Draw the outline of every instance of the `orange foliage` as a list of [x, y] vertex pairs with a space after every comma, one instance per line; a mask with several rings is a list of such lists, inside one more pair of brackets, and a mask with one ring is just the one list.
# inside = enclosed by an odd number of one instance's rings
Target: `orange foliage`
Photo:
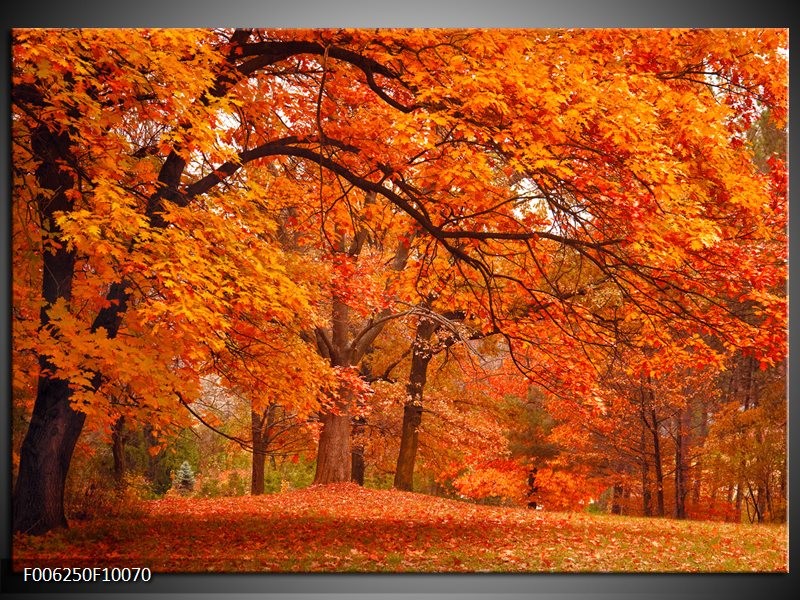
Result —
[[496, 459], [485, 463], [468, 467], [467, 471], [456, 478], [453, 482], [454, 488], [464, 497], [476, 499], [495, 498], [512, 501], [522, 505], [526, 502], [528, 490], [526, 484], [527, 469], [515, 461], [507, 459]]
[[[659, 378], [666, 390], [685, 374], [674, 366], [695, 364], [698, 375], [722, 366], [723, 354], [744, 347], [766, 367], [786, 357], [786, 166], [773, 157], [768, 173], [757, 170], [743, 135], [766, 106], [779, 127], [785, 125], [787, 96], [785, 29], [536, 30], [241, 30], [19, 29], [13, 35], [14, 393], [20, 410], [30, 410], [40, 356], [49, 360], [47, 376], [70, 382], [70, 403], [100, 429], [122, 413], [166, 430], [187, 417], [179, 407], [199, 399], [201, 376], [216, 373], [228, 388], [245, 390], [259, 407], [276, 401], [305, 418], [331, 408], [341, 396], [367, 407], [401, 393], [375, 394], [353, 369], [367, 350], [357, 345], [381, 319], [398, 318], [423, 300], [442, 312], [457, 307], [476, 334], [503, 337], [486, 357], [510, 354], [516, 367], [562, 402], [553, 413], [609, 432], [618, 426], [604, 415], [631, 416], [632, 406], [598, 385], [610, 358], [625, 344], [654, 351], [632, 362], [625, 376]], [[497, 402], [517, 381], [489, 391], [468, 383], [476, 373], [461, 356], [460, 371], [426, 390], [426, 408], [439, 418], [421, 433], [431, 464], [452, 461], [477, 468], [458, 483], [471, 494], [518, 494], [515, 467], [493, 462], [508, 459]], [[43, 303], [40, 275], [43, 259], [59, 247], [75, 259], [69, 290]], [[74, 184], [58, 193], [66, 208], [41, 221], [51, 190], [36, 178], [50, 151]], [[579, 473], [545, 472], [554, 506], [574, 505], [589, 492]], [[65, 136], [64, 148], [40, 148], [42, 129]], [[728, 301], [754, 306], [753, 319], [732, 316]], [[111, 314], [113, 325], [95, 326], [97, 316]], [[673, 407], [681, 403], [674, 392], [661, 401]]]

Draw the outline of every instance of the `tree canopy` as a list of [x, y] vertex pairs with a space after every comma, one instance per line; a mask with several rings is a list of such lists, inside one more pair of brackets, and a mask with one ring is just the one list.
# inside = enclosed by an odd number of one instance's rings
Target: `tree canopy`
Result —
[[106, 429], [122, 414], [163, 431], [187, 419], [204, 375], [216, 375], [225, 387], [247, 392], [256, 411], [277, 403], [321, 426], [316, 482], [347, 481], [351, 475], [350, 419], [375, 397], [365, 370], [394, 320], [433, 319], [442, 346], [490, 337], [498, 340], [490, 353], [504, 354], [532, 384], [556, 398], [588, 400], [609, 390], [608, 370], [622, 360], [632, 379], [680, 373], [679, 366], [722, 369], [732, 352], [741, 352], [765, 369], [780, 364], [786, 353], [786, 168], [779, 152], [757, 159], [752, 133], [764, 114], [777, 132], [786, 126], [786, 31], [742, 29], [584, 30], [129, 30], [19, 30], [12, 33], [13, 335], [15, 404], [33, 415], [20, 448], [14, 503], [16, 530], [44, 531], [63, 524], [63, 480], [84, 420]]

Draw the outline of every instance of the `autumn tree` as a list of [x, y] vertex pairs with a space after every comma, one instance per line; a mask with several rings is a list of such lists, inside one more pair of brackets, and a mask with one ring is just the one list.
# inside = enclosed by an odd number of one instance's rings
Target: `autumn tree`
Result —
[[[39, 224], [43, 306], [36, 352], [40, 363], [39, 385], [30, 426], [23, 441], [14, 500], [15, 528], [35, 533], [63, 525], [63, 484], [72, 451], [87, 414], [102, 415], [105, 387], [128, 384], [165, 419], [175, 412], [171, 405], [197, 396], [197, 376], [217, 353], [235, 348], [232, 321], [226, 321], [225, 314], [253, 314], [287, 322], [304, 317], [303, 294], [283, 273], [262, 242], [254, 243], [254, 228], [246, 223], [252, 205], [238, 207], [236, 221], [222, 203], [206, 198], [204, 227], [188, 202], [161, 205], [189, 161], [173, 151], [162, 165], [148, 143], [170, 133], [157, 119], [173, 114], [175, 97], [160, 85], [185, 77], [186, 91], [193, 88], [201, 71], [217, 61], [204, 52], [169, 76], [176, 64], [159, 62], [183, 44], [185, 48], [202, 48], [202, 39], [221, 41], [209, 32], [162, 32], [137, 34], [144, 45], [119, 66], [114, 56], [130, 31], [118, 36], [73, 31], [65, 34], [40, 56], [32, 39], [44, 32], [20, 32], [15, 56], [20, 77], [15, 83], [15, 201], [30, 208], [23, 216]], [[246, 288], [256, 282], [274, 289], [273, 300], [293, 289], [281, 306]], [[207, 128], [220, 109], [203, 102], [198, 116], [198, 128]], [[211, 244], [228, 249], [231, 262], [211, 264], [206, 249]], [[224, 198], [235, 203], [236, 193], [229, 186]], [[70, 106], [61, 122], [57, 116], [65, 104]], [[65, 81], [47, 91], [48, 77], [51, 83]], [[78, 66], [77, 80], [67, 72]], [[255, 230], [264, 234], [263, 218]], [[240, 286], [232, 289], [233, 272]], [[191, 249], [200, 243], [202, 252]]]
[[[63, 484], [74, 446], [87, 418], [105, 419], [110, 386], [127, 385], [156, 413], [168, 416], [198, 397], [198, 378], [221, 358], [247, 363], [240, 350], [247, 342], [269, 347], [269, 326], [286, 333], [308, 330], [341, 381], [325, 406], [308, 397], [299, 408], [322, 411], [317, 483], [350, 480], [350, 420], [361, 379], [354, 368], [380, 331], [383, 309], [397, 314], [397, 306], [368, 307], [354, 277], [372, 231], [390, 218], [393, 236], [414, 234], [408, 258], [423, 288], [433, 269], [448, 268], [448, 284], [467, 290], [481, 331], [502, 333], [517, 365], [542, 388], [580, 394], [590, 390], [599, 356], [612, 349], [626, 329], [665, 345], [698, 347], [694, 334], [712, 334], [732, 347], [749, 347], [761, 363], [775, 364], [785, 352], [785, 299], [774, 291], [784, 276], [783, 200], [774, 186], [780, 181], [754, 168], [742, 136], [762, 105], [780, 125], [786, 114], [784, 30], [425, 30], [173, 30], [20, 30], [13, 33], [12, 120], [15, 231], [28, 231], [31, 240], [15, 242], [15, 268], [22, 268], [31, 287], [14, 295], [26, 304], [15, 322], [15, 350], [28, 352], [27, 372], [37, 378], [31, 421], [23, 441], [13, 502], [15, 530], [39, 533], [64, 525]], [[330, 267], [333, 295], [323, 302], [315, 286], [298, 283], [287, 273], [277, 226], [281, 208], [313, 207], [297, 217], [326, 242], [308, 262], [310, 280]], [[758, 307], [764, 318], [748, 323], [717, 299], [734, 294]], [[554, 277], [554, 261], [573, 261], [565, 277]], [[397, 248], [388, 241], [374, 259], [378, 264]], [[24, 350], [18, 336], [31, 329], [37, 333]]]
[[[734, 515], [740, 517], [744, 511], [750, 521], [783, 521], [786, 517], [786, 359], [774, 365], [764, 365], [749, 348], [735, 348], [728, 359], [725, 370], [718, 377], [722, 406], [710, 426], [704, 450], [707, 454], [706, 461], [710, 466], [704, 488], [712, 505], [721, 503], [734, 506]], [[769, 111], [765, 111], [749, 130], [747, 138], [753, 150], [753, 159], [757, 167], [772, 179], [776, 205], [773, 227], [777, 230], [785, 227], [786, 189], [786, 131], [772, 119]], [[772, 316], [751, 299], [734, 296], [728, 300], [731, 310], [748, 322], [760, 324]], [[786, 297], [786, 280], [774, 282], [772, 290], [778, 297]], [[776, 255], [772, 259], [785, 266], [786, 256]]]

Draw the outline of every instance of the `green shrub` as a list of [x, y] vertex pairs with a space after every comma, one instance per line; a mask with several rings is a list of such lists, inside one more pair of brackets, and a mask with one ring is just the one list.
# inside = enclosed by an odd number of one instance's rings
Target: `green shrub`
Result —
[[223, 495], [218, 479], [212, 478], [210, 479], [202, 479], [201, 481], [200, 488], [197, 493], [197, 496], [215, 498]]
[[278, 464], [272, 469], [268, 462], [264, 477], [264, 494], [271, 494], [278, 493], [292, 489], [300, 489], [310, 486], [313, 480], [316, 465], [316, 461], [307, 461], [299, 458], [297, 461], [286, 460]]
[[249, 488], [248, 481], [237, 471], [233, 471], [228, 474], [225, 489], [225, 495], [232, 496], [240, 496], [245, 494]]
[[392, 473], [377, 472], [373, 469], [367, 468], [364, 483], [364, 487], [372, 489], [387, 490], [392, 488], [394, 484], [394, 474]]

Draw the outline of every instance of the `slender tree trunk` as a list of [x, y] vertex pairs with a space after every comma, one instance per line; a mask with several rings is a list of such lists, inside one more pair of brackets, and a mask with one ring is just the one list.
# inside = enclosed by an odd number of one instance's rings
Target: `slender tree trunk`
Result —
[[622, 504], [623, 492], [624, 492], [622, 484], [616, 483], [613, 487], [611, 513], [617, 515], [621, 515], [623, 511], [622, 510]]
[[[754, 491], [751, 484], [748, 481], [748, 494], [752, 503], [754, 514], [750, 518], [751, 524], [755, 519], [758, 523], [763, 522], [763, 517], [761, 509], [759, 497]], [[750, 515], [749, 502], [748, 504], [748, 515]]]
[[[364, 455], [365, 449], [362, 442], [352, 444], [351, 455], [351, 481], [359, 485], [364, 486], [365, 470], [366, 468]], [[352, 421], [351, 439], [359, 439], [366, 425], [366, 419], [362, 416], [356, 416]]]
[[639, 443], [642, 483], [642, 508], [644, 516], [652, 516], [652, 493], [650, 477], [649, 450], [647, 442], [647, 431], [649, 427], [646, 410], [646, 399], [644, 385], [640, 383], [640, 418], [641, 422]]
[[418, 324], [413, 347], [409, 382], [407, 386], [407, 398], [404, 408], [400, 447], [395, 474], [394, 487], [398, 489], [411, 491], [413, 487], [413, 478], [416, 456], [418, 449], [418, 435], [421, 422], [423, 407], [423, 393], [427, 378], [427, 369], [432, 356], [430, 341], [437, 325], [430, 319], [421, 318]]
[[265, 478], [265, 468], [267, 444], [267, 436], [265, 430], [265, 415], [251, 409], [252, 460], [251, 471], [251, 495], [255, 496], [264, 494]]
[[[359, 485], [363, 486], [365, 477], [365, 467], [364, 448], [363, 444], [353, 444], [351, 452], [351, 481]], [[352, 429], [352, 435], [355, 439], [364, 427], [366, 420], [362, 417], [358, 417], [353, 420]]]
[[125, 421], [124, 416], [120, 416], [115, 422], [112, 427], [112, 449], [114, 476], [117, 486], [122, 486], [127, 467], [125, 453], [125, 442], [126, 438], [125, 427]]
[[[651, 433], [653, 444], [653, 465], [655, 478], [656, 496], [656, 516], [663, 517], [665, 514], [664, 481], [661, 451], [660, 446], [659, 422], [655, 405], [655, 394], [652, 379], [649, 375], [647, 378], [647, 387], [642, 381], [642, 402], [641, 417], [643, 422], [647, 427]], [[644, 409], [646, 404], [650, 411]], [[649, 412], [650, 420], [648, 420], [648, 413]]]
[[647, 517], [652, 516], [652, 494], [650, 478], [650, 469], [648, 457], [645, 426], [642, 424], [640, 435], [640, 457], [642, 488], [642, 507], [643, 515]]
[[765, 505], [764, 512], [766, 516], [765, 519], [771, 522], [776, 521], [775, 516], [772, 499], [773, 494], [771, 492], [769, 486], [765, 486], [763, 490], [765, 501]]
[[756, 495], [758, 500], [759, 512], [759, 522], [763, 522], [768, 520], [769, 500], [767, 490], [763, 485], [759, 485], [756, 490]]
[[147, 478], [152, 482], [156, 482], [158, 464], [162, 450], [159, 450], [156, 454], [151, 451], [157, 444], [157, 440], [151, 426], [146, 425], [143, 432], [145, 449], [147, 458]]
[[[741, 395], [741, 402], [742, 410], [747, 411], [754, 407], [754, 398], [753, 393], [754, 387], [755, 361], [747, 357], [741, 356], [738, 365], [738, 370], [740, 373], [740, 379], [744, 379], [741, 386], [737, 384], [736, 389], [736, 393]], [[740, 476], [736, 486], [735, 505], [737, 518], [741, 519], [743, 502], [747, 503], [747, 496], [750, 489], [750, 485], [745, 458], [742, 456], [739, 462], [739, 468]], [[749, 506], [746, 506], [747, 511], [749, 517]]]
[[419, 428], [421, 424], [422, 408], [421, 404], [416, 404], [409, 402], [404, 406], [401, 440], [394, 481], [395, 489], [411, 491], [413, 487], [413, 478], [416, 456], [418, 449], [418, 438]]
[[[364, 486], [366, 465], [365, 458], [365, 447], [362, 437], [368, 420], [362, 414], [358, 414], [351, 419], [351, 481], [361, 486]], [[362, 407], [357, 402], [357, 406]]]
[[651, 411], [653, 426], [651, 430], [653, 439], [653, 450], [656, 491], [657, 509], [656, 515], [662, 518], [665, 514], [664, 481], [660, 443], [657, 416], [654, 407]]
[[742, 503], [744, 496], [744, 491], [745, 483], [743, 479], [739, 479], [736, 485], [736, 490], [734, 499], [734, 503], [737, 519], [741, 519], [742, 509]]
[[676, 519], [686, 519], [685, 501], [686, 491], [684, 449], [685, 435], [684, 437], [683, 411], [679, 411], [675, 418], [675, 458], [674, 481], [674, 515]]
[[698, 456], [693, 468], [692, 485], [692, 501], [695, 506], [699, 505], [701, 497], [703, 474], [703, 456], [699, 451], [703, 446], [708, 435], [708, 412], [705, 405], [699, 406], [699, 416], [700, 420], [699, 427], [698, 438], [694, 445], [698, 449]]

